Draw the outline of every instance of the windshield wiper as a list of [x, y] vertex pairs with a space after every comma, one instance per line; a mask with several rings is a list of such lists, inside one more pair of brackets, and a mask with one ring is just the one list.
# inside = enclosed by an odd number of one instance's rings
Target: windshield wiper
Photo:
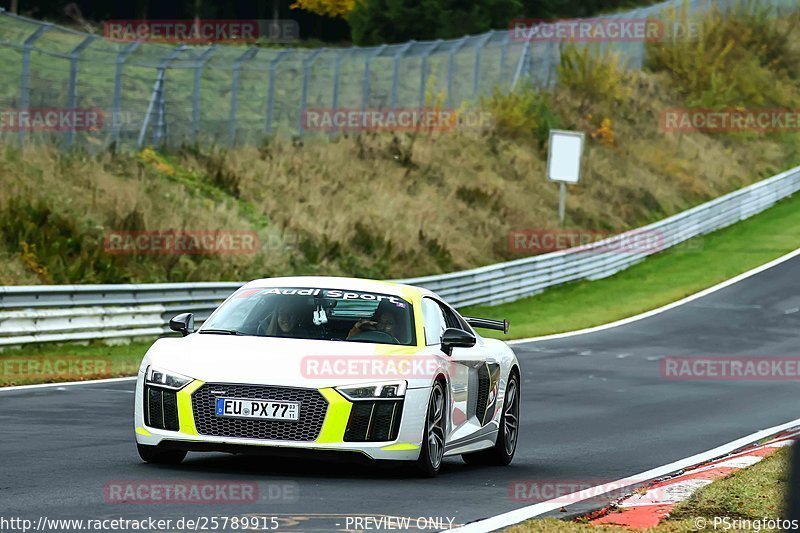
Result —
[[198, 332], [201, 333], [216, 334], [233, 335], [243, 335], [242, 333], [236, 330], [228, 329], [215, 329], [203, 329]]

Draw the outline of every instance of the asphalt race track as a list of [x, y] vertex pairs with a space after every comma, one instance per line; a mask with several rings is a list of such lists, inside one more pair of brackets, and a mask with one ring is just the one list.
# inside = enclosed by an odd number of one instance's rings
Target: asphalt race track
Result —
[[[141, 464], [132, 439], [133, 382], [92, 384], [69, 387], [8, 391], [0, 393], [0, 515], [6, 517], [127, 518], [264, 515], [280, 517], [279, 530], [333, 531], [357, 524], [346, 516], [408, 516], [450, 518], [458, 525], [528, 505], [513, 499], [509, 487], [517, 481], [539, 484], [570, 483], [593, 485], [619, 479], [699, 453], [762, 429], [800, 418], [800, 383], [788, 381], [670, 381], [660, 377], [659, 359], [665, 356], [797, 356], [800, 338], [800, 258], [795, 258], [704, 298], [638, 322], [592, 334], [515, 346], [523, 367], [522, 436], [515, 462], [508, 468], [469, 468], [458, 458], [449, 459], [440, 477], [430, 480], [415, 478], [408, 468], [377, 468], [362, 465], [232, 456], [221, 454], [191, 454], [180, 468]], [[182, 482], [189, 480], [246, 481], [287, 489], [292, 495], [256, 504], [218, 505], [174, 504], [106, 504], [103, 487], [120, 480]]]

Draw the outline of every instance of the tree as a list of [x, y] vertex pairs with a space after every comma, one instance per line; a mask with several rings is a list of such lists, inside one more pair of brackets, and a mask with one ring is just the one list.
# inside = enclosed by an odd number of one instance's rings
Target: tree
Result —
[[356, 0], [297, 0], [291, 6], [292, 9], [302, 9], [319, 15], [336, 18], [344, 18], [352, 11], [355, 6]]
[[522, 15], [523, 9], [520, 0], [358, 0], [347, 18], [351, 28], [353, 41], [359, 45], [366, 45], [407, 41], [412, 39], [422, 40], [455, 38], [470, 34], [478, 34], [497, 28], [506, 28], [511, 20]]

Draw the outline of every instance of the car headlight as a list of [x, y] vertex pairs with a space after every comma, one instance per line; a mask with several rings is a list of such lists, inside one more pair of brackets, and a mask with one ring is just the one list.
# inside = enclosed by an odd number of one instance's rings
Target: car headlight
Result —
[[390, 382], [340, 387], [336, 389], [346, 397], [351, 400], [390, 399], [395, 399], [404, 398], [407, 385], [406, 381]]
[[145, 382], [148, 384], [175, 390], [181, 389], [193, 380], [192, 378], [173, 372], [164, 370], [153, 366], [148, 366], [145, 376]]

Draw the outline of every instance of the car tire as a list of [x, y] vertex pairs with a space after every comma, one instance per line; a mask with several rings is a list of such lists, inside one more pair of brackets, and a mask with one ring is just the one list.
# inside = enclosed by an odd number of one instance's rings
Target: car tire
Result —
[[181, 463], [187, 455], [187, 451], [175, 450], [168, 450], [160, 448], [157, 446], [142, 445], [137, 443], [137, 448], [140, 458], [145, 462], [152, 464], [157, 464], [176, 465]]
[[437, 380], [432, 387], [428, 407], [426, 411], [426, 419], [423, 438], [419, 457], [416, 463], [417, 472], [424, 477], [435, 477], [439, 473], [443, 461], [446, 430], [446, 422], [447, 398], [444, 385], [441, 381]]
[[461, 455], [464, 462], [469, 465], [507, 466], [511, 463], [515, 454], [519, 433], [520, 380], [516, 372], [512, 370], [506, 388], [506, 394], [498, 432], [496, 442], [494, 446], [485, 450]]

